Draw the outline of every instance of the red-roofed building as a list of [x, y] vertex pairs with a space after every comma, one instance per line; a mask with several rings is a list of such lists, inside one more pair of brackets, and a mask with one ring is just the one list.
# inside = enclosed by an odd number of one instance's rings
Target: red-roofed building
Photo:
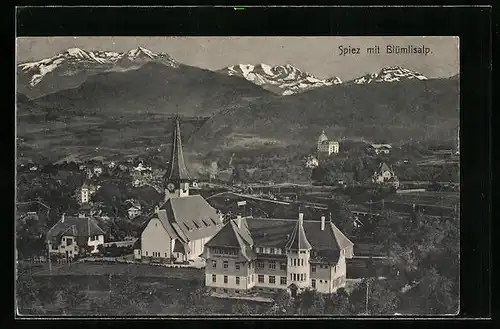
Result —
[[330, 293], [345, 285], [346, 279], [346, 258], [353, 258], [353, 243], [330, 221], [323, 216], [320, 221], [314, 220], [304, 220], [301, 212], [298, 220], [263, 218], [238, 218], [230, 221], [209, 241], [205, 245], [204, 257], [207, 261], [205, 271], [205, 279], [206, 285], [220, 292], [231, 292], [242, 293], [252, 290], [274, 291], [278, 289], [288, 289], [293, 295], [299, 291], [308, 287], [324, 293]]

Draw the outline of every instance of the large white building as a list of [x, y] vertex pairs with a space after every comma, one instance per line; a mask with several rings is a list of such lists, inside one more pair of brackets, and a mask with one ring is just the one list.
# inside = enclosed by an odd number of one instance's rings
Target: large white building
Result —
[[192, 180], [185, 165], [182, 148], [179, 121], [175, 121], [170, 165], [164, 177], [165, 196], [164, 203], [156, 209], [155, 213], [146, 221], [141, 234], [140, 243], [135, 251], [135, 256], [146, 261], [158, 262], [179, 261], [187, 261], [199, 257], [203, 252], [205, 243], [217, 233], [222, 226], [222, 216], [199, 195], [190, 195], [189, 190]]
[[322, 131], [322, 132], [318, 139], [317, 148], [318, 153], [325, 153], [329, 155], [339, 153], [339, 142], [335, 141], [329, 140], [324, 131]]
[[293, 296], [307, 287], [323, 293], [332, 293], [346, 284], [346, 258], [353, 258], [353, 243], [329, 220], [325, 220], [324, 216], [319, 220], [305, 220], [300, 212], [298, 220], [290, 219], [256, 218], [239, 218], [229, 221], [205, 246], [204, 257], [207, 261], [205, 269], [205, 284], [214, 290], [227, 293], [244, 294], [250, 291], [268, 291], [287, 290]]

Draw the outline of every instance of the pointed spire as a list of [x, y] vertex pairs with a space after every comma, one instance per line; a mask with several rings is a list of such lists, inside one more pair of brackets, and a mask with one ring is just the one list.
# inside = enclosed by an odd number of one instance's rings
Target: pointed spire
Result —
[[170, 160], [170, 164], [165, 176], [165, 181], [174, 181], [178, 182], [182, 181], [191, 180], [191, 178], [185, 164], [182, 147], [181, 137], [179, 119], [177, 115], [175, 118], [173, 138], [171, 156]]
[[308, 250], [312, 249], [312, 247], [307, 238], [305, 232], [303, 225], [303, 213], [299, 213], [299, 218], [290, 238], [286, 246], [287, 249], [300, 250]]

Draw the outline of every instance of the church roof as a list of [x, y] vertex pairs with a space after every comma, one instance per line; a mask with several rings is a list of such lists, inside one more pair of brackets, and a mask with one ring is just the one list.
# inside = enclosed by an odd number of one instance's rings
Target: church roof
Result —
[[164, 177], [165, 182], [168, 181], [176, 181], [191, 180], [191, 177], [186, 167], [184, 159], [181, 138], [179, 121], [176, 117], [174, 126], [173, 139], [171, 152], [170, 163]]
[[158, 218], [169, 235], [173, 239], [177, 239], [184, 243], [189, 243], [190, 241], [213, 236], [219, 231], [222, 225], [216, 210], [212, 207], [199, 195], [189, 196], [169, 199], [162, 205], [157, 213], [151, 215], [148, 221], [154, 218]]

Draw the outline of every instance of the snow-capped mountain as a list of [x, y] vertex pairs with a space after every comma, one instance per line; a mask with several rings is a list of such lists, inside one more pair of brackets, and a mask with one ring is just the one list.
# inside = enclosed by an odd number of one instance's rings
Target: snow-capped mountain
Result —
[[290, 64], [285, 65], [273, 66], [265, 64], [241, 64], [223, 68], [217, 72], [231, 76], [239, 76], [263, 88], [281, 95], [293, 95], [310, 89], [342, 83], [342, 81], [337, 77], [326, 79], [319, 79], [308, 73], [304, 72]]
[[23, 63], [19, 64], [17, 72], [18, 80], [18, 87], [20, 91], [32, 98], [41, 96], [45, 94], [55, 92], [62, 89], [73, 88], [79, 85], [86, 80], [87, 76], [102, 72], [111, 71], [121, 71], [138, 68], [147, 62], [153, 61], [162, 63], [172, 67], [178, 67], [179, 64], [167, 54], [163, 53], [156, 54], [142, 47], [138, 47], [127, 52], [120, 53], [111, 51], [89, 51], [78, 48], [71, 48], [52, 57], [33, 62]]
[[417, 72], [398, 66], [389, 66], [383, 68], [377, 73], [370, 73], [360, 77], [351, 81], [351, 83], [358, 84], [365, 84], [375, 82], [398, 82], [404, 80], [414, 79], [423, 80], [427, 80], [427, 77]]

